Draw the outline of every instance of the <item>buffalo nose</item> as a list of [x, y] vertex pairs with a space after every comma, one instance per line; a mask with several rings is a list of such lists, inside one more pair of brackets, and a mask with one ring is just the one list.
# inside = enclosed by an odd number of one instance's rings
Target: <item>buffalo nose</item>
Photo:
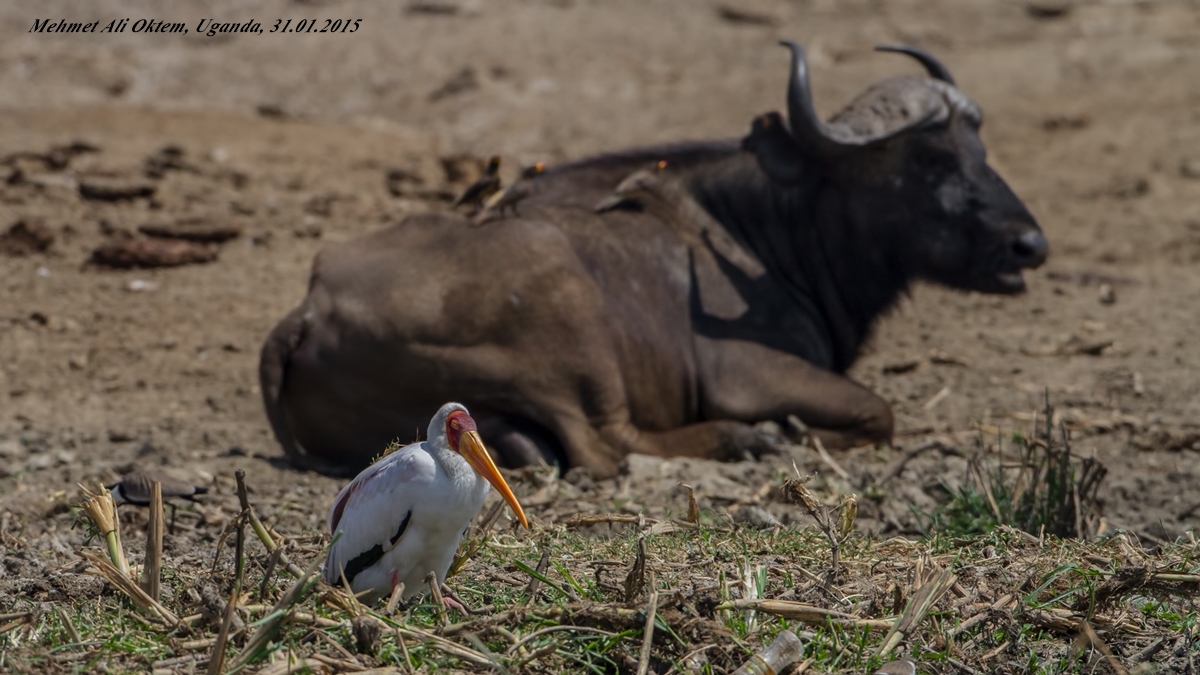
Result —
[[1048, 255], [1049, 244], [1043, 233], [1034, 229], [1022, 234], [1012, 242], [1012, 251], [1021, 267], [1028, 268], [1035, 268], [1044, 263]]

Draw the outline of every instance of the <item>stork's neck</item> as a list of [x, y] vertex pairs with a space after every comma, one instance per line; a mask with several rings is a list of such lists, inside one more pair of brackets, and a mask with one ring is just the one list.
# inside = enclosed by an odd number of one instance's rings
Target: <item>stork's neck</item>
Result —
[[427, 449], [443, 473], [447, 476], [456, 488], [455, 493], [469, 494], [481, 491], [486, 492], [491, 486], [483, 477], [479, 475], [461, 455], [450, 448], [448, 441], [444, 436], [432, 438], [426, 442]]

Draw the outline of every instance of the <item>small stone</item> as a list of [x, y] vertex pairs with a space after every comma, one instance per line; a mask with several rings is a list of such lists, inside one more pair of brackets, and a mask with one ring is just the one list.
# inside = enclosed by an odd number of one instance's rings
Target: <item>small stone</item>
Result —
[[201, 243], [223, 243], [241, 236], [243, 230], [239, 227], [211, 221], [205, 218], [192, 218], [166, 224], [148, 224], [137, 227], [140, 232], [149, 236], [167, 239], [176, 239]]
[[1182, 161], [1180, 165], [1180, 173], [1184, 178], [1193, 179], [1200, 179], [1200, 158], [1190, 158]]
[[54, 463], [54, 459], [48, 454], [45, 453], [32, 456], [27, 463], [27, 469], [35, 471], [48, 468]]
[[90, 262], [99, 266], [117, 269], [171, 267], [192, 264], [201, 264], [211, 262], [217, 258], [217, 252], [206, 245], [188, 241], [164, 239], [145, 238], [139, 239], [110, 240], [93, 251]]
[[749, 505], [738, 509], [734, 514], [734, 521], [744, 523], [753, 527], [760, 528], [770, 528], [783, 525], [774, 515], [764, 509], [757, 506]]
[[79, 194], [86, 199], [104, 201], [120, 201], [152, 196], [156, 188], [155, 183], [134, 179], [127, 179], [103, 176], [96, 176], [81, 179], [79, 183]]
[[373, 655], [378, 649], [383, 630], [383, 623], [366, 615], [358, 615], [352, 621], [352, 629], [355, 635], [356, 647], [357, 651], [362, 654]]
[[1116, 301], [1116, 295], [1113, 287], [1109, 284], [1101, 284], [1099, 288], [1098, 300], [1101, 304], [1108, 305], [1113, 305]]
[[0, 459], [10, 460], [23, 458], [28, 455], [28, 451], [25, 445], [16, 440], [5, 440], [0, 442]]
[[1065, 16], [1072, 10], [1072, 2], [1069, 0], [1031, 0], [1026, 3], [1025, 9], [1028, 15], [1037, 19], [1057, 19]]
[[41, 218], [34, 218], [30, 217], [17, 222], [10, 227], [0, 238], [0, 252], [10, 256], [23, 256], [47, 251], [53, 244], [56, 238], [54, 234]]

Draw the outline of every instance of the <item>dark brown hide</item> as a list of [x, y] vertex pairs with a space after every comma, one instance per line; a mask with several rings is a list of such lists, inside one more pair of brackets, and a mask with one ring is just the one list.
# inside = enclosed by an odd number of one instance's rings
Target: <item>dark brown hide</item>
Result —
[[[500, 218], [479, 229], [455, 214], [415, 215], [388, 229], [320, 252], [314, 263], [308, 296], [271, 334], [263, 349], [260, 372], [265, 406], [277, 437], [291, 459], [328, 471], [352, 474], [396, 438], [408, 442], [446, 400], [462, 401], [478, 421], [485, 440], [505, 465], [549, 460], [611, 476], [628, 453], [732, 459], [760, 453], [767, 447], [750, 424], [795, 415], [832, 447], [890, 441], [893, 420], [887, 403], [842, 374], [856, 358], [874, 323], [918, 277], [985, 292], [1020, 292], [1020, 271], [1045, 260], [1045, 239], [1024, 206], [985, 163], [974, 105], [943, 79], [894, 78], [869, 89], [827, 125], [806, 117], [807, 71], [796, 47], [789, 118], [761, 116], [746, 139], [652, 148], [593, 158], [545, 172], [518, 217]], [[627, 209], [592, 212], [630, 173], [666, 159], [674, 191], [664, 197], [644, 196]], [[703, 233], [715, 227], [760, 264], [735, 264]], [[690, 230], [673, 221], [688, 212], [705, 214], [705, 225]]]

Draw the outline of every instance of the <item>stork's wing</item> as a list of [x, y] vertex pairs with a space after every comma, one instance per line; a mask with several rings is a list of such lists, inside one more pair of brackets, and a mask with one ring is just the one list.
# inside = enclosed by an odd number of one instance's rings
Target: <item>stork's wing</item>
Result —
[[324, 569], [326, 581], [332, 584], [339, 582], [343, 571], [350, 582], [361, 571], [377, 562], [385, 553], [395, 547], [409, 524], [414, 508], [431, 497], [436, 473], [436, 465], [431, 455], [419, 444], [413, 444], [386, 457], [365, 470], [339, 493], [330, 510], [329, 525], [337, 539], [331, 548]]

